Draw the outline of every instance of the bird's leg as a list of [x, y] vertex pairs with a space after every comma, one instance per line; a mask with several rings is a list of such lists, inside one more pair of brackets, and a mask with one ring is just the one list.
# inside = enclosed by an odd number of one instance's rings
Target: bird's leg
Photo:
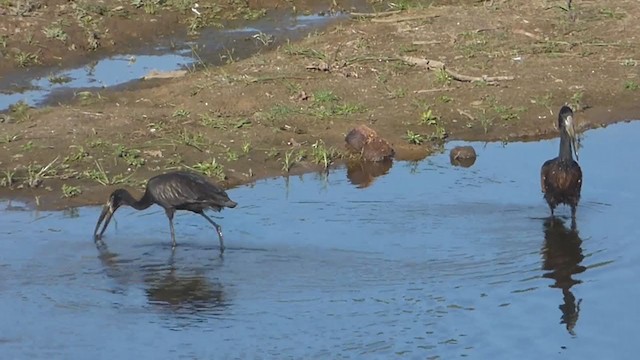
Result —
[[572, 205], [571, 208], [571, 212], [572, 220], [576, 221], [575, 220], [576, 216], [576, 210], [577, 210], [575, 205]]
[[165, 209], [166, 214], [169, 220], [170, 229], [172, 241], [172, 249], [175, 249], [176, 245], [175, 235], [173, 222], [173, 218], [175, 211], [176, 210], [170, 209]]
[[225, 248], [224, 245], [223, 235], [222, 234], [221, 227], [210, 218], [203, 212], [199, 213], [209, 222], [214, 226], [218, 234], [220, 243], [220, 252], [223, 253]]

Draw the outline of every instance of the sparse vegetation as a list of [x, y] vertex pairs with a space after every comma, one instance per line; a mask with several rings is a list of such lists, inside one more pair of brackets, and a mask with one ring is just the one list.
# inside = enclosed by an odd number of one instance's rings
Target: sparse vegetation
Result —
[[65, 184], [63, 184], [61, 189], [63, 194], [63, 197], [67, 198], [71, 198], [81, 194], [82, 191], [78, 187]]
[[634, 91], [639, 89], [640, 88], [640, 84], [632, 80], [626, 80], [624, 84], [624, 88], [627, 90]]
[[125, 183], [132, 177], [134, 173], [128, 175], [118, 174], [113, 176], [109, 176], [108, 172], [104, 169], [100, 163], [96, 160], [95, 162], [96, 168], [87, 170], [83, 173], [84, 177], [95, 181], [105, 186], [118, 184]]
[[145, 159], [141, 157], [141, 151], [137, 149], [130, 149], [123, 145], [116, 145], [115, 151], [115, 156], [118, 158], [122, 158], [126, 163], [129, 166], [136, 168], [140, 167], [145, 164]]
[[31, 109], [30, 105], [25, 102], [21, 100], [9, 106], [9, 110], [11, 117], [18, 121], [28, 120], [29, 118], [29, 110]]
[[0, 179], [0, 187], [5, 187], [12, 188], [15, 181], [15, 171], [9, 170], [4, 170]]
[[325, 143], [321, 140], [317, 140], [312, 146], [312, 151], [311, 155], [314, 163], [322, 165], [324, 169], [328, 169], [328, 168], [336, 159], [340, 157], [340, 153], [335, 148], [331, 147], [326, 147]]
[[199, 162], [191, 166], [185, 166], [190, 169], [201, 173], [209, 177], [213, 177], [219, 180], [225, 180], [224, 166], [222, 164], [218, 163], [216, 159], [212, 157], [212, 159], [206, 162]]
[[175, 142], [183, 145], [192, 147], [202, 152], [205, 144], [205, 139], [203, 133], [190, 133], [187, 129], [183, 129], [178, 132]]
[[20, 50], [16, 53], [14, 57], [15, 61], [18, 66], [23, 68], [31, 66], [39, 63], [39, 58], [37, 54]]
[[436, 82], [438, 84], [442, 86], [449, 86], [452, 80], [451, 76], [444, 69], [440, 69], [435, 72]]
[[421, 134], [413, 132], [414, 131], [408, 130], [407, 131], [405, 137], [405, 138], [410, 144], [419, 145], [423, 143], [424, 143], [425, 139], [424, 138]]
[[181, 118], [186, 118], [190, 116], [190, 111], [187, 111], [189, 110], [179, 108], [175, 110], [172, 116], [174, 117]]
[[43, 28], [43, 32], [47, 38], [55, 39], [65, 43], [68, 38], [68, 34], [64, 31], [63, 26], [61, 21], [55, 21], [50, 26]]

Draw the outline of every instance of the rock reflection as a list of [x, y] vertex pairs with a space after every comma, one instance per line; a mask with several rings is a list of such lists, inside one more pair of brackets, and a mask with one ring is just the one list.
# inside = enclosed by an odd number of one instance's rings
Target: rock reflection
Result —
[[393, 159], [384, 159], [384, 160], [375, 162], [367, 161], [355, 161], [347, 163], [347, 177], [351, 183], [355, 185], [359, 188], [365, 188], [371, 185], [374, 181], [376, 177], [382, 176], [387, 174], [391, 168], [393, 163]]
[[581, 246], [582, 241], [579, 237], [575, 222], [572, 221], [571, 229], [567, 229], [563, 221], [555, 217], [546, 220], [544, 224], [544, 235], [545, 239], [542, 251], [543, 262], [542, 269], [550, 271], [543, 274], [545, 278], [555, 279], [555, 283], [549, 287], [556, 288], [561, 288], [563, 296], [563, 303], [558, 307], [562, 312], [561, 323], [565, 325], [567, 330], [571, 335], [575, 335], [574, 329], [579, 317], [581, 299], [577, 301], [570, 289], [573, 286], [582, 282], [572, 278], [573, 275], [584, 272], [587, 268], [579, 264], [584, 258]]
[[[206, 319], [220, 315], [229, 307], [230, 303], [222, 284], [216, 281], [211, 281], [206, 275], [208, 269], [192, 269], [177, 266], [175, 251], [171, 252], [168, 261], [158, 262], [148, 258], [141, 258], [140, 262], [129, 259], [121, 259], [118, 254], [109, 251], [106, 243], [99, 241], [96, 246], [99, 252], [98, 257], [105, 268], [106, 275], [117, 281], [119, 286], [126, 288], [142, 284], [148, 303], [163, 313], [171, 315], [174, 320], [178, 320], [178, 325], [173, 320], [171, 326], [183, 327], [206, 321]], [[126, 289], [118, 289], [120, 293], [126, 293]]]

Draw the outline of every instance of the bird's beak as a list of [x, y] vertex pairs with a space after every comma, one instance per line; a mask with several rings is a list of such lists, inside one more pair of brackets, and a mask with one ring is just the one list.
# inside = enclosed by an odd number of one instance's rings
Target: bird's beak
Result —
[[577, 142], [574, 124], [573, 118], [572, 116], [568, 116], [565, 121], [565, 127], [569, 136], [571, 141], [572, 149], [576, 158], [577, 161], [578, 159], [578, 151]]
[[[94, 240], [100, 240], [107, 227], [112, 217], [115, 210], [112, 203], [108, 202], [103, 208], [103, 209], [94, 230]], [[98, 230], [104, 219], [104, 225], [99, 234]]]

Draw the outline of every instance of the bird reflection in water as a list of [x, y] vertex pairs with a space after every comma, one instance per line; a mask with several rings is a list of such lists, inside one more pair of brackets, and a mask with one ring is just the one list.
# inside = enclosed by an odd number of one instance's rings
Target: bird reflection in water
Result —
[[384, 160], [375, 162], [369, 161], [355, 161], [347, 163], [347, 177], [351, 183], [359, 188], [365, 188], [369, 186], [374, 182], [375, 178], [387, 174], [392, 166], [393, 162], [392, 159], [386, 158]]
[[575, 336], [574, 328], [575, 328], [579, 315], [581, 299], [577, 301], [570, 289], [573, 286], [582, 282], [572, 278], [573, 275], [584, 272], [587, 268], [579, 264], [584, 258], [581, 246], [582, 241], [578, 234], [575, 221], [571, 222], [571, 229], [567, 229], [563, 221], [556, 217], [551, 217], [544, 221], [544, 235], [545, 239], [543, 247], [541, 251], [543, 259], [543, 269], [548, 271], [542, 276], [555, 280], [554, 284], [549, 286], [553, 288], [561, 288], [564, 302], [559, 307], [562, 312], [561, 323], [565, 325], [567, 330], [570, 334]]
[[176, 266], [175, 251], [172, 252], [168, 262], [140, 264], [136, 266], [134, 261], [127, 259], [119, 259], [119, 255], [109, 251], [105, 242], [97, 242], [98, 256], [105, 268], [107, 275], [116, 280], [121, 287], [139, 284], [141, 277], [148, 303], [163, 312], [173, 314], [172, 317], [180, 319], [180, 327], [204, 321], [208, 318], [220, 315], [231, 305], [222, 284], [210, 281], [202, 272], [195, 269], [180, 269]]

